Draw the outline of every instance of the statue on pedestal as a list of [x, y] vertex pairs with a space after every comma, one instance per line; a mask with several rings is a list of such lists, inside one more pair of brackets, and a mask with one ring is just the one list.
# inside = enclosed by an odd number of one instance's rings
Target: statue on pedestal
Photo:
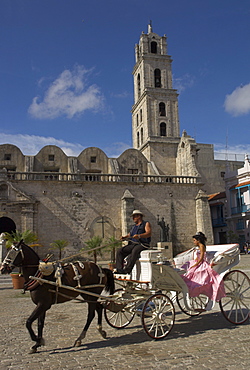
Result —
[[160, 222], [159, 215], [157, 215], [158, 219], [157, 220], [157, 224], [161, 227], [160, 236], [160, 242], [169, 242], [169, 224], [166, 225], [164, 219], [164, 217], [163, 216]]

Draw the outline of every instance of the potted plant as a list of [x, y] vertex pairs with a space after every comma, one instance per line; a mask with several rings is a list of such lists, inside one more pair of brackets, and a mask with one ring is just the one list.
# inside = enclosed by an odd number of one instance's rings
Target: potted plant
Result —
[[[97, 249], [92, 251], [92, 248], [93, 249], [97, 248], [100, 246], [101, 246], [103, 239], [99, 236], [94, 236], [90, 239], [85, 242], [87, 249], [91, 250], [91, 251], [88, 252], [88, 254], [92, 254], [95, 264], [97, 261], [97, 257], [98, 255], [102, 256], [102, 254], [101, 249]], [[87, 250], [84, 248], [82, 248], [81, 251]]]
[[62, 251], [67, 247], [68, 243], [68, 241], [66, 240], [61, 239], [60, 241], [60, 239], [58, 240], [53, 241], [50, 245], [52, 248], [50, 249], [57, 249], [59, 252], [59, 260], [61, 260], [62, 256]]
[[[22, 240], [26, 244], [30, 246], [32, 246], [33, 243], [37, 242], [38, 238], [37, 235], [29, 230], [27, 230], [23, 232], [16, 230], [15, 232], [7, 233], [8, 232], [5, 233], [6, 247], [8, 249], [14, 244], [16, 244]], [[23, 289], [25, 281], [19, 270], [19, 272], [12, 272], [10, 275], [12, 279], [13, 289]]]
[[14, 289], [23, 289], [24, 287], [25, 280], [23, 276], [22, 276], [20, 272], [11, 272], [10, 275], [12, 279], [13, 290]]
[[109, 268], [112, 270], [115, 268], [116, 264], [116, 250], [122, 246], [122, 242], [121, 240], [117, 240], [114, 236], [111, 236], [107, 241], [107, 245], [106, 249], [110, 251], [111, 252], [111, 256], [109, 264]]

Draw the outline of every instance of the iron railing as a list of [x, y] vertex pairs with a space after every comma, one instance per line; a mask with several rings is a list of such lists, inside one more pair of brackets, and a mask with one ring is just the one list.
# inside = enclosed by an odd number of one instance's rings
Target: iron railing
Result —
[[231, 208], [231, 213], [232, 215], [237, 214], [248, 212], [250, 212], [250, 204], [245, 204], [240, 206], [234, 207]]
[[225, 218], [221, 217], [217, 218], [213, 218], [212, 221], [212, 226], [215, 227], [221, 227], [226, 226], [226, 222]]

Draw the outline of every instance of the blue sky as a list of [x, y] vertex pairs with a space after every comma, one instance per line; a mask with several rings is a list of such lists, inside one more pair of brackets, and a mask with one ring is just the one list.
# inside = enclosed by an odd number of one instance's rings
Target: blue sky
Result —
[[108, 156], [117, 156], [125, 149], [132, 146], [131, 131], [131, 108], [133, 104], [133, 86], [132, 71], [134, 64], [134, 45], [138, 43], [141, 32], [147, 32], [147, 25], [152, 19], [153, 31], [162, 36], [166, 33], [168, 40], [168, 52], [173, 58], [172, 67], [174, 86], [179, 92], [180, 128], [195, 138], [197, 142], [214, 144], [217, 151], [237, 153], [250, 153], [249, 133], [250, 129], [250, 0], [244, 0], [153, 0], [0, 0], [0, 144], [9, 143], [17, 145], [24, 154], [34, 155], [44, 146], [50, 144], [58, 145], [69, 155], [78, 155], [85, 147], [96, 146], [105, 151]]

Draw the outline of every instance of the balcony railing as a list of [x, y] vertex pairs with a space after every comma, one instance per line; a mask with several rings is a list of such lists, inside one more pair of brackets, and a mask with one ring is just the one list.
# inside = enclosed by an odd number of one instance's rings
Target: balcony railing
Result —
[[244, 220], [239, 220], [236, 224], [236, 230], [244, 230], [245, 229]]
[[6, 177], [10, 180], [19, 181], [69, 181], [92, 182], [114, 182], [147, 183], [151, 183], [164, 184], [168, 183], [179, 184], [198, 184], [201, 178], [189, 176], [171, 176], [157, 175], [129, 174], [113, 174], [91, 173], [70, 173], [48, 172], [10, 172], [10, 171], [6, 173]]
[[219, 218], [213, 218], [212, 221], [212, 226], [215, 227], [221, 227], [226, 226], [226, 223], [225, 218], [221, 217]]
[[231, 208], [231, 213], [232, 215], [237, 214], [245, 213], [246, 212], [250, 212], [250, 204], [246, 204], [236, 207]]

